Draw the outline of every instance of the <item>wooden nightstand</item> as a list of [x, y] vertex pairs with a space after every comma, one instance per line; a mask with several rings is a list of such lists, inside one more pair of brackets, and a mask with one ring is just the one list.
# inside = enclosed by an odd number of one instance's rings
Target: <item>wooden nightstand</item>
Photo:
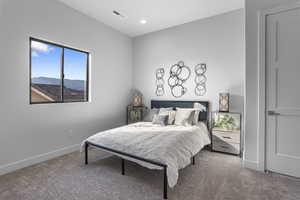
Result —
[[212, 150], [214, 151], [232, 154], [236, 155], [240, 155], [241, 149], [241, 115], [240, 113], [222, 112], [212, 112], [212, 127], [211, 131], [212, 137]]
[[128, 105], [127, 108], [127, 124], [129, 124], [142, 121], [143, 119], [143, 114], [146, 109], [146, 107], [144, 106], [140, 106], [136, 107], [131, 105]]

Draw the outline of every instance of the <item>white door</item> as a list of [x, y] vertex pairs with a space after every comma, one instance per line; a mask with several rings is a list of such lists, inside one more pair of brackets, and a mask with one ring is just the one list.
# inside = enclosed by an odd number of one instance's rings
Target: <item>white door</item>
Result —
[[267, 145], [267, 155], [267, 169], [276, 172], [297, 177], [300, 177], [300, 8], [295, 8], [267, 16], [266, 25], [266, 51], [267, 77], [267, 99], [266, 103], [267, 113]]

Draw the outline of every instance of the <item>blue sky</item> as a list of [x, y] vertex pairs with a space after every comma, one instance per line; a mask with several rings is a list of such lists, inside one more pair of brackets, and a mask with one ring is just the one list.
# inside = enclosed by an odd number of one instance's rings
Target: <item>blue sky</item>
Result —
[[[31, 44], [32, 58], [32, 78], [37, 77], [41, 77], [60, 78], [61, 70], [61, 58], [62, 48], [56, 46], [34, 41], [33, 40]], [[82, 80], [86, 80], [86, 67], [87, 55], [84, 53], [65, 48], [64, 57], [65, 57], [64, 62], [64, 67], [65, 79]]]

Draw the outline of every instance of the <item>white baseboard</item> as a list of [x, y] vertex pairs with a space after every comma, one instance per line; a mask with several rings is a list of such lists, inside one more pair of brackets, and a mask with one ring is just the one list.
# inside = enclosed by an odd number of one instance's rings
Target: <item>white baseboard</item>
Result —
[[245, 160], [245, 158], [242, 162], [243, 167], [246, 168], [252, 169], [254, 170], [261, 171], [259, 167], [259, 163], [255, 161]]
[[22, 160], [7, 164], [7, 165], [0, 166], [0, 175], [1, 175], [15, 171], [19, 169], [27, 167], [44, 161], [57, 157], [67, 154], [72, 152], [79, 151], [80, 145], [81, 144], [78, 144], [70, 146], [60, 149], [50, 152], [43, 154], [42, 154], [35, 156]]

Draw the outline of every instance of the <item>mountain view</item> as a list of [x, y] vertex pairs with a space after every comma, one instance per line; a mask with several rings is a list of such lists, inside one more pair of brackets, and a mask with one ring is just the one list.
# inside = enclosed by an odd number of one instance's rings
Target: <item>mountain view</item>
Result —
[[[85, 89], [85, 81], [81, 80], [76, 80], [64, 79], [64, 85], [67, 89], [68, 88], [75, 90], [84, 91]], [[60, 85], [61, 83], [61, 79], [52, 78], [44, 77], [35, 77], [33, 78], [32, 79], [32, 83], [35, 84], [39, 84], [56, 85]]]

